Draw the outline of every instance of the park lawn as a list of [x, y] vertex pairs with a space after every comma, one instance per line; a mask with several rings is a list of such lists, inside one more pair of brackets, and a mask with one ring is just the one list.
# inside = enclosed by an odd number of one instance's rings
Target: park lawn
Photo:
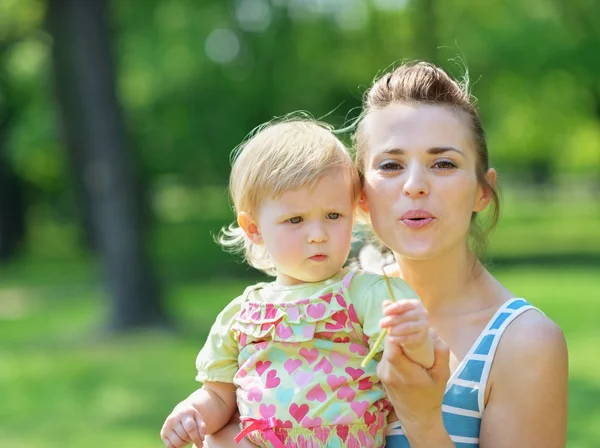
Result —
[[[162, 446], [158, 434], [164, 417], [175, 403], [194, 389], [194, 359], [215, 316], [225, 303], [243, 290], [244, 284], [240, 280], [171, 284], [169, 299], [172, 314], [180, 324], [178, 333], [152, 332], [122, 336], [103, 336], [101, 330], [106, 310], [102, 295], [97, 288], [83, 283], [66, 288], [59, 285], [37, 286], [21, 286], [0, 283], [0, 438], [2, 445], [22, 448], [85, 447], [141, 447]], [[597, 321], [600, 314], [600, 277], [595, 269], [553, 267], [544, 269], [521, 266], [494, 270], [496, 274], [510, 288], [540, 307], [564, 329], [570, 350], [570, 407], [569, 448], [596, 447], [600, 436], [600, 361], [597, 356], [600, 337]]]

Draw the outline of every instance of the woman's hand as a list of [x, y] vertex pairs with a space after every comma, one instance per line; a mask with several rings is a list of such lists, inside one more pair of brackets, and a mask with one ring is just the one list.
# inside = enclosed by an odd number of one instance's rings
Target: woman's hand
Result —
[[[379, 376], [385, 388], [388, 398], [393, 406], [406, 434], [410, 442], [412, 433], [420, 438], [425, 437], [425, 433], [435, 432], [439, 434], [443, 429], [442, 415], [441, 411], [444, 392], [450, 375], [449, 368], [449, 349], [430, 328], [429, 333], [434, 342], [434, 364], [430, 369], [426, 369], [420, 365], [410, 360], [405, 354], [400, 344], [405, 340], [396, 336], [412, 333], [406, 329], [412, 327], [417, 314], [422, 321], [423, 305], [417, 300], [404, 300], [395, 302], [385, 302], [383, 308], [385, 317], [380, 322], [381, 328], [388, 328], [389, 335], [386, 339], [383, 355], [377, 370]], [[420, 325], [417, 334], [421, 331]]]

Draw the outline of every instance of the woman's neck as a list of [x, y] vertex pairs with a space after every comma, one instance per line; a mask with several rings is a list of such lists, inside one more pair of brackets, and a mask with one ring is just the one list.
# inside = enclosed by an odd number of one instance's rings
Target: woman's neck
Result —
[[460, 314], [487, 306], [485, 298], [481, 296], [482, 282], [486, 283], [490, 276], [486, 269], [482, 266], [475, 255], [466, 247], [457, 247], [456, 249], [434, 259], [424, 260], [411, 259], [395, 254], [401, 276], [417, 293], [425, 306], [430, 313], [441, 314]]

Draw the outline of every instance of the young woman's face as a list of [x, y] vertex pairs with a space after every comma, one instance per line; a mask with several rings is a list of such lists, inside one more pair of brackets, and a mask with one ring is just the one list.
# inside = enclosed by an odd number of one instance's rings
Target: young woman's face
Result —
[[[435, 105], [396, 103], [368, 114], [363, 125], [365, 144], [368, 149], [364, 159], [365, 181], [362, 206], [369, 212], [374, 231], [385, 244], [401, 256], [418, 259], [431, 259], [467, 243], [472, 213], [482, 211], [489, 204], [490, 193], [478, 183], [476, 175], [477, 156], [472, 135], [466, 120], [457, 112], [445, 107]], [[491, 169], [487, 175], [493, 184], [495, 173]]]

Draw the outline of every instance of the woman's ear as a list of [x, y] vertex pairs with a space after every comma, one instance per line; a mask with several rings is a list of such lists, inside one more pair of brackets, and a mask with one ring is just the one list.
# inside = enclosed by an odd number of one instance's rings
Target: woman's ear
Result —
[[237, 217], [237, 221], [240, 228], [244, 231], [247, 236], [253, 243], [258, 244], [263, 244], [263, 240], [257, 224], [251, 214], [247, 212], [240, 212]]
[[485, 180], [487, 185], [479, 187], [480, 191], [476, 200], [473, 211], [480, 212], [484, 210], [489, 205], [492, 195], [492, 191], [495, 187], [497, 178], [497, 173], [494, 168], [490, 168], [485, 175]]
[[363, 187], [361, 191], [358, 205], [362, 212], [365, 213], [369, 213], [368, 205], [366, 195]]

